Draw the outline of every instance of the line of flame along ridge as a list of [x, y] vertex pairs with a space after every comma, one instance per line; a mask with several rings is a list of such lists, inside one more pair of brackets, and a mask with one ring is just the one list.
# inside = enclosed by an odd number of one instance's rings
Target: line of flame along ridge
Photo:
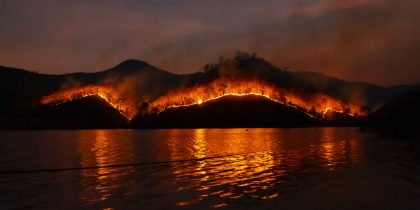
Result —
[[300, 94], [296, 92], [288, 90], [256, 81], [242, 81], [218, 80], [206, 85], [197, 86], [190, 88], [183, 88], [172, 91], [165, 95], [158, 98], [150, 103], [148, 110], [151, 111], [160, 112], [172, 108], [183, 107], [205, 103], [209, 101], [216, 100], [225, 96], [241, 96], [254, 95], [264, 97], [272, 101], [288, 106], [305, 110], [307, 114], [313, 117], [324, 116], [327, 112], [332, 111], [347, 114], [353, 116], [363, 116], [365, 113], [360, 112], [360, 105], [347, 103], [323, 93]]
[[[347, 103], [323, 93], [300, 94], [296, 92], [288, 90], [256, 81], [237, 81], [217, 80], [213, 82], [205, 85], [200, 85], [188, 88], [180, 88], [170, 91], [166, 94], [148, 102], [146, 112], [153, 112], [158, 113], [168, 109], [197, 105], [221, 98], [225, 96], [241, 96], [254, 95], [264, 97], [271, 101], [302, 110], [308, 115], [315, 118], [323, 118], [327, 112], [332, 111], [353, 116], [363, 116], [367, 113], [360, 112], [360, 105]], [[140, 111], [137, 105], [142, 103], [126, 97], [122, 93], [109, 86], [91, 85], [87, 86], [74, 88], [58, 91], [47, 96], [42, 97], [40, 101], [42, 104], [57, 105], [81, 98], [94, 95], [98, 95], [116, 109], [124, 116], [130, 120]]]
[[137, 109], [135, 104], [130, 100], [122, 97], [121, 93], [113, 88], [105, 86], [97, 85], [87, 85], [87, 86], [71, 88], [55, 92], [49, 95], [45, 96], [40, 99], [40, 103], [44, 105], [48, 105], [55, 106], [72, 101], [86, 97], [93, 96], [99, 96], [110, 105], [120, 112], [121, 115], [130, 120], [137, 114]]

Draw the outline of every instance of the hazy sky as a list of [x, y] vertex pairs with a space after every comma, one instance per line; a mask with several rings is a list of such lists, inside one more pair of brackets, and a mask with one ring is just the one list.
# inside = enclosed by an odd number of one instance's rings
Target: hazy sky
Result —
[[255, 52], [278, 66], [287, 66], [295, 70], [312, 70], [350, 80], [371, 82], [383, 85], [420, 82], [420, 0], [207, 0], [88, 0], [0, 0], [0, 65], [19, 67], [46, 73], [59, 73], [79, 71], [90, 72], [107, 69], [129, 58], [139, 59], [166, 70], [177, 73], [187, 73], [200, 70], [205, 63], [216, 60], [221, 55], [230, 56], [237, 50]]

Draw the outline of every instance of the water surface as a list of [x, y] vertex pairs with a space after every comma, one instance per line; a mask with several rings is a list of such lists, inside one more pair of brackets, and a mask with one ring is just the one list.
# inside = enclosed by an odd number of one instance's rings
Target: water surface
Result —
[[355, 128], [291, 128], [287, 129], [174, 129], [152, 130], [92, 130], [70, 131], [0, 131], [0, 209], [23, 208], [56, 209], [85, 208], [90, 209], [174, 209], [178, 208], [197, 209], [219, 208], [256, 209], [420, 209], [420, 146], [417, 141], [403, 141], [396, 139], [384, 139], [373, 133], [361, 133]]

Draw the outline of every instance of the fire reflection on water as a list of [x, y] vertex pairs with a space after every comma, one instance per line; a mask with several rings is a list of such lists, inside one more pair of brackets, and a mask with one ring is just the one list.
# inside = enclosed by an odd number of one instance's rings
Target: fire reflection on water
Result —
[[[280, 195], [282, 183], [296, 173], [310, 169], [306, 162], [311, 158], [323, 162], [323, 170], [334, 171], [346, 157], [352, 156], [356, 149], [353, 144], [345, 139], [337, 141], [334, 137], [338, 134], [332, 133], [333, 129], [325, 128], [318, 140], [317, 144], [312, 147], [303, 146], [302, 143], [310, 143], [300, 139], [282, 139], [282, 133], [277, 129], [236, 129], [231, 130], [203, 129], [192, 130], [191, 139], [181, 140], [178, 135], [169, 136], [169, 150], [171, 159], [177, 159], [181, 154], [177, 154], [178, 149], [190, 143], [189, 156], [198, 160], [193, 163], [172, 165], [174, 178], [179, 185], [177, 193], [187, 192], [194, 190], [194, 194], [189, 193], [177, 202], [178, 207], [210, 202], [217, 199], [221, 202], [211, 205], [216, 208], [225, 206], [237, 199], [266, 200], [275, 199]], [[223, 137], [217, 135], [223, 133]]]
[[[174, 164], [174, 173], [175, 179], [183, 184], [178, 189], [178, 193], [186, 190], [197, 189], [197, 194], [192, 197], [179, 201], [178, 205], [183, 206], [202, 201], [211, 197], [217, 197], [225, 199], [237, 199], [247, 195], [252, 195], [259, 191], [269, 189], [274, 183], [273, 172], [269, 170], [277, 165], [278, 159], [274, 158], [273, 153], [276, 149], [274, 144], [269, 141], [253, 140], [252, 138], [260, 138], [261, 132], [253, 129], [249, 132], [243, 133], [244, 130], [224, 131], [224, 137], [214, 142], [208, 140], [221, 130], [195, 129], [190, 139], [192, 147], [190, 151], [191, 158], [200, 159], [193, 164], [183, 165]], [[177, 148], [184, 142], [175, 138], [170, 140], [170, 147]], [[203, 158], [213, 157], [216, 154], [222, 154], [222, 158], [200, 160]], [[277, 193], [261, 196], [265, 199], [274, 198]], [[214, 204], [214, 207], [224, 207], [226, 203]], [[171, 157], [175, 158], [180, 154], [172, 153]], [[249, 133], [251, 138], [246, 138]], [[169, 150], [176, 152], [174, 148]]]
[[115, 141], [114, 137], [117, 136], [112, 131], [106, 130], [94, 130], [92, 131], [80, 131], [79, 145], [80, 163], [81, 167], [87, 167], [96, 166], [97, 168], [90, 170], [82, 170], [81, 173], [83, 189], [82, 199], [88, 204], [107, 200], [116, 192], [121, 189], [121, 179], [128, 174], [133, 172], [133, 167], [118, 168], [108, 167], [100, 167], [115, 164], [133, 162], [132, 152], [130, 152], [133, 146], [129, 141]]
[[320, 153], [322, 157], [326, 162], [325, 166], [326, 166], [329, 171], [334, 171], [340, 163], [342, 163], [353, 155], [353, 159], [355, 154], [351, 154], [357, 149], [355, 145], [357, 141], [355, 139], [341, 140], [335, 138], [340, 138], [340, 136], [335, 134], [335, 128], [323, 128], [323, 135], [321, 139], [321, 144]]
[[337, 132], [335, 128], [307, 128], [303, 134], [301, 129], [175, 129], [155, 131], [138, 131], [141, 135], [125, 135], [122, 139], [117, 131], [81, 131], [79, 143], [80, 163], [81, 167], [98, 166], [153, 161], [155, 157], [164, 164], [143, 165], [129, 164], [125, 167], [101, 167], [90, 170], [81, 170], [81, 175], [83, 191], [82, 198], [88, 204], [105, 204], [98, 207], [108, 207], [109, 202], [122, 196], [139, 199], [146, 203], [153, 199], [167, 201], [162, 203], [163, 207], [206, 206], [215, 208], [233, 205], [237, 202], [262, 202], [268, 200], [281, 199], [283, 193], [287, 192], [289, 188], [294, 189], [321, 174], [327, 176], [338, 171], [344, 165], [357, 161], [359, 150], [358, 139], [349, 138], [347, 133]]

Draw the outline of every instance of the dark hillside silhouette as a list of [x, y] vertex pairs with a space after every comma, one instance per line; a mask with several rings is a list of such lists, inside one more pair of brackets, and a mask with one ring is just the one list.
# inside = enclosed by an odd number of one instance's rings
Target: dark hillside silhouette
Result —
[[[59, 75], [49, 75], [18, 69], [0, 66], [0, 128], [19, 127], [19, 125], [30, 126], [31, 122], [43, 122], [52, 118], [49, 112], [39, 112], [46, 107], [39, 102], [42, 97], [61, 90], [83, 87], [90, 85], [100, 85], [114, 88], [125, 96], [134, 98], [140, 110], [153, 100], [173, 90], [180, 88], [193, 88], [200, 85], [204, 85], [220, 78], [237, 78], [254, 79], [292, 91], [301, 95], [309, 95], [318, 92], [337, 98], [345, 102], [359, 102], [363, 105], [362, 109], [368, 112], [378, 108], [405, 92], [419, 87], [419, 85], [394, 86], [386, 88], [366, 83], [350, 82], [313, 72], [296, 72], [274, 66], [265, 60], [253, 54], [238, 52], [231, 58], [220, 58], [217, 62], [208, 64], [199, 72], [180, 75], [159, 69], [145, 62], [136, 60], [127, 60], [107, 70], [90, 73], [75, 73]], [[259, 124], [268, 126], [283, 125], [288, 126], [282, 119], [273, 117], [273, 119], [260, 120]], [[272, 110], [266, 113], [260, 113], [258, 108], [245, 109], [249, 115], [256, 117], [264, 116], [270, 118], [270, 113], [278, 113]], [[332, 122], [346, 124], [352, 120], [334, 113]], [[247, 104], [252, 107], [252, 103], [240, 99], [240, 103], [244, 106], [240, 106], [236, 99], [231, 102], [241, 110]], [[255, 107], [273, 107], [257, 100]], [[158, 118], [164, 119], [177, 114], [169, 112]], [[74, 106], [61, 108], [63, 113], [65, 109], [71, 112]], [[231, 124], [233, 126], [246, 126], [244, 122]], [[224, 126], [228, 126], [229, 119], [224, 119]], [[235, 118], [240, 120], [239, 109]], [[231, 114], [235, 113], [234, 105], [231, 109]], [[80, 106], [76, 112], [84, 112]], [[54, 120], [60, 125], [60, 117]], [[286, 122], [293, 122], [292, 117]], [[249, 126], [256, 126], [249, 121]], [[298, 120], [297, 125], [304, 121]], [[88, 125], [94, 127], [94, 123]], [[195, 108], [192, 107], [189, 113]], [[137, 120], [142, 116], [138, 115]], [[201, 125], [206, 125], [203, 121]]]

